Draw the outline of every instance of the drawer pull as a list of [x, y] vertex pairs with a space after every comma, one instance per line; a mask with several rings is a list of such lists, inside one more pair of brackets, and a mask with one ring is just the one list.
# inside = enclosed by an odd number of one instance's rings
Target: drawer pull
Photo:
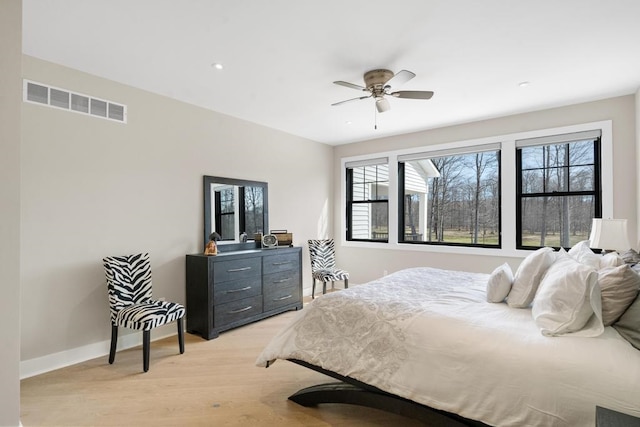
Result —
[[233, 293], [246, 291], [251, 289], [252, 287], [250, 286], [248, 286], [243, 288], [237, 289], [229, 290], [224, 293]]
[[284, 278], [286, 279], [276, 280], [272, 283], [282, 283], [287, 282], [291, 280], [291, 278]]
[[253, 267], [247, 266], [249, 267], [245, 267], [233, 269], [228, 269], [227, 272], [238, 272], [250, 270]]
[[293, 262], [291, 261], [285, 261], [281, 262], [273, 262], [272, 265], [278, 266], [283, 265], [290, 264]]
[[272, 300], [275, 301], [280, 301], [285, 300], [293, 297], [292, 296], [291, 294], [283, 297], [282, 297], [274, 299]]
[[241, 309], [229, 311], [228, 314], [235, 314], [249, 310], [253, 308], [252, 306], [248, 306], [246, 307]]

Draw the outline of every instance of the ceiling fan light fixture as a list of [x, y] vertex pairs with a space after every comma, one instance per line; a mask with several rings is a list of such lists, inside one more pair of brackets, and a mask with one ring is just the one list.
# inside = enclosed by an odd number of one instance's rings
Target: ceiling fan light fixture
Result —
[[387, 112], [390, 108], [389, 101], [385, 98], [381, 97], [376, 99], [376, 108], [379, 113]]

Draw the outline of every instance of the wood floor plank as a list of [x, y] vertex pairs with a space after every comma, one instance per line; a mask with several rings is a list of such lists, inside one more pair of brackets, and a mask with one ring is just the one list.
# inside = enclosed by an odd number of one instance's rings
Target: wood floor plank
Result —
[[334, 380], [326, 376], [289, 362], [279, 361], [267, 369], [254, 366], [257, 356], [276, 332], [289, 322], [296, 312], [289, 312], [223, 333], [217, 339], [206, 341], [195, 335], [185, 334], [185, 354], [179, 355], [176, 336], [152, 342], [149, 372], [143, 374], [141, 348], [118, 351], [114, 364], [109, 366], [106, 356], [23, 380], [21, 384], [21, 421], [24, 426], [303, 426], [418, 426], [422, 424], [417, 421], [371, 409], [349, 405], [331, 404], [321, 405], [317, 408], [306, 408], [289, 401], [287, 397], [302, 388]]

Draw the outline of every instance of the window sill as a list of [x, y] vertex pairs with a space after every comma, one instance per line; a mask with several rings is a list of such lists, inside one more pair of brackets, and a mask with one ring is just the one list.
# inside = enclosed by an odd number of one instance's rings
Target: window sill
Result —
[[524, 259], [528, 255], [533, 252], [530, 250], [526, 250], [499, 248], [474, 247], [456, 246], [401, 243], [369, 242], [342, 240], [342, 246], [352, 248], [372, 249], [398, 251], [409, 251], [429, 253], [443, 253], [461, 255], [488, 256], [496, 257]]

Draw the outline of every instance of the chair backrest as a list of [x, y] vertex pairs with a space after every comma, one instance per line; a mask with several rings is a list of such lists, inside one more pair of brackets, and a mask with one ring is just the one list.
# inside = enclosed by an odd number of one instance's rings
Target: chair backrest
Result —
[[315, 239], [313, 240], [308, 240], [310, 258], [311, 260], [311, 267], [312, 271], [316, 271], [324, 269], [331, 269], [336, 267], [335, 258], [335, 245], [333, 239]]
[[112, 321], [122, 308], [138, 303], [146, 302], [152, 298], [152, 286], [150, 262], [148, 253], [141, 253], [124, 256], [115, 256], [105, 257], [103, 260], [108, 289], [109, 302]]

